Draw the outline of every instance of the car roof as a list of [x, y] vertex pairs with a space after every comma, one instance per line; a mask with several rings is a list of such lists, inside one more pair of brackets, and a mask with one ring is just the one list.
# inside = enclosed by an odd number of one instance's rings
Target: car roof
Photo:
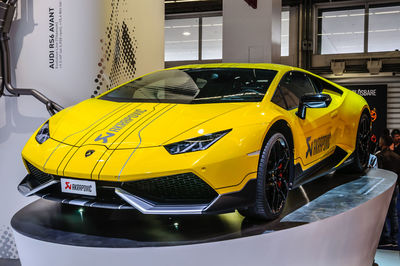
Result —
[[194, 64], [186, 65], [170, 68], [168, 69], [177, 69], [198, 68], [249, 68], [264, 69], [280, 71], [284, 71], [284, 72], [292, 70], [305, 71], [302, 69], [285, 65], [278, 64], [260, 63], [213, 63], [211, 64]]

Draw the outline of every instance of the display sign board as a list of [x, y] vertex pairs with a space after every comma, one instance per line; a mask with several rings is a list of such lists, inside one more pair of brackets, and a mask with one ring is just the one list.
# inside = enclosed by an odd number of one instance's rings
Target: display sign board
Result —
[[344, 86], [349, 89], [364, 97], [368, 103], [370, 107], [371, 111], [371, 118], [373, 122], [372, 129], [371, 141], [376, 144], [379, 138], [383, 131], [387, 126], [387, 85], [383, 85], [381, 84], [377, 85], [373, 85], [369, 84], [370, 85], [352, 85]]
[[164, 68], [164, 1], [160, 0], [48, 0], [32, 1], [20, 0], [10, 34], [11, 60], [13, 82], [16, 87], [36, 89], [52, 100], [65, 107], [75, 104], [90, 97], [94, 97], [105, 91], [139, 76]]

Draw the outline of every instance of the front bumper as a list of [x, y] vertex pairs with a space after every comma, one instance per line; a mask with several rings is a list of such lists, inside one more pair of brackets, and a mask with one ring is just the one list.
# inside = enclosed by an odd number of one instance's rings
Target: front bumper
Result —
[[36, 195], [43, 198], [68, 204], [82, 206], [115, 209], [136, 209], [145, 214], [162, 214], [177, 215], [190, 214], [221, 213], [233, 211], [237, 208], [250, 206], [255, 203], [255, 179], [250, 180], [241, 191], [232, 193], [223, 194], [219, 194], [206, 183], [194, 174], [189, 173], [130, 182], [122, 182], [96, 181], [97, 197], [85, 196], [61, 192], [60, 178], [64, 178], [64, 176], [58, 176], [45, 173], [41, 171], [27, 162], [27, 165], [30, 172], [18, 186], [18, 190], [25, 196]]

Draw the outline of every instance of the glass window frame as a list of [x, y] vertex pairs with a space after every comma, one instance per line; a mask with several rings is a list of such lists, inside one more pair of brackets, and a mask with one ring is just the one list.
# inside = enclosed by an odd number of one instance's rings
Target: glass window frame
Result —
[[[196, 34], [193, 34], [193, 37], [196, 39], [192, 41], [193, 47], [191, 47], [190, 52], [194, 57], [189, 59], [184, 59], [190, 61], [195, 61], [199, 60], [199, 56], [198, 52], [199, 48], [198, 46], [200, 42], [199, 41], [200, 34], [199, 33], [201, 27], [200, 20], [198, 17], [194, 17], [188, 18], [184, 18], [173, 19], [173, 18], [169, 19], [169, 21], [175, 20], [179, 22], [177, 23], [182, 23], [182, 21], [187, 20], [193, 21], [194, 31], [197, 31], [197, 37]], [[165, 35], [164, 47], [165, 51], [164, 57], [164, 61], [168, 61], [170, 60], [166, 60], [167, 52], [166, 54], [166, 49], [168, 46], [166, 40], [167, 42], [167, 39]], [[188, 50], [184, 51], [182, 53], [189, 52]], [[165, 23], [165, 27], [167, 27], [167, 23]], [[166, 30], [165, 28], [164, 31], [164, 35], [165, 34]], [[176, 61], [181, 61], [182, 59], [180, 60], [173, 60]], [[183, 45], [183, 42], [179, 43]], [[198, 20], [197, 21], [197, 22], [194, 21]], [[176, 26], [179, 27], [181, 26]], [[197, 55], [196, 53], [197, 50]]]
[[[364, 40], [363, 45], [363, 52], [353, 52], [356, 53], [365, 53], [365, 39], [367, 34], [368, 36], [368, 31], [366, 31], [365, 26], [365, 22], [366, 24], [365, 18], [367, 17], [366, 12], [365, 5], [363, 5], [357, 4], [359, 5], [346, 6], [332, 7], [322, 8], [318, 8], [316, 13], [315, 14], [316, 26], [317, 24], [316, 33], [316, 39], [315, 37], [316, 42], [317, 54], [320, 55], [334, 55], [335, 53], [329, 54], [322, 54], [322, 34], [321, 36], [322, 30], [322, 19], [318, 19], [323, 11], [344, 11], [354, 9], [364, 9], [364, 21], [363, 19], [364, 27], [364, 32], [363, 36]], [[344, 53], [336, 53], [337, 54], [346, 54]]]
[[[397, 2], [388, 2], [384, 3], [380, 2], [374, 2], [368, 3], [366, 6], [368, 15], [370, 13], [369, 9], [372, 8], [387, 7], [391, 7], [395, 6], [400, 7], [400, 2], [396, 1]], [[369, 51], [369, 38], [365, 39], [366, 51], [364, 52], [369, 53], [392, 52], [395, 50], [388, 50], [390, 51], [385, 50], [379, 51]], [[366, 28], [368, 31], [368, 38], [369, 36], [369, 31], [370, 27], [369, 22], [369, 15], [368, 18], [366, 21], [368, 24], [366, 27]]]
[[290, 8], [291, 7], [283, 6], [281, 10], [281, 14], [284, 12], [288, 12], [289, 14], [288, 20], [289, 18], [288, 27], [288, 45], [287, 49], [288, 55], [282, 55], [282, 16], [281, 19], [281, 40], [281, 50], [280, 54], [281, 58], [287, 58], [292, 55], [291, 46], [291, 39], [295, 36], [291, 36], [291, 27], [292, 29], [291, 23], [293, 23], [291, 16], [292, 16], [292, 12]]
[[222, 62], [222, 59], [203, 59], [202, 53], [203, 47], [202, 48], [203, 34], [203, 18], [210, 17], [216, 17], [221, 16], [222, 18], [223, 13], [221, 12], [203, 12], [199, 13], [195, 13], [167, 15], [165, 16], [165, 20], [176, 19], [194, 18], [198, 18], [199, 20], [198, 41], [198, 60], [189, 60], [169, 61], [165, 61], [166, 66], [168, 67], [182, 65], [180, 62], [185, 63], [211, 63], [215, 62], [218, 63]]
[[[222, 14], [221, 16], [205, 16], [201, 17], [201, 35], [202, 39], [201, 42], [199, 42], [201, 45], [201, 47], [199, 47], [199, 50], [201, 50], [201, 56], [200, 60], [222, 60], [223, 55], [222, 52], [223, 54], [222, 48], [223, 50], [223, 44], [222, 42], [223, 34], [222, 32], [221, 41], [221, 57], [219, 58], [205, 58], [204, 54], [205, 55], [207, 51], [206, 40], [208, 40], [203, 37], [207, 34], [206, 33], [205, 26], [203, 26], [208, 24], [205, 24], [205, 20], [207, 20], [207, 18], [221, 18], [222, 22], [223, 20]], [[221, 33], [223, 30], [223, 23], [222, 25]]]
[[364, 8], [364, 39], [363, 52], [355, 53], [347, 53], [347, 55], [354, 54], [364, 54], [364, 55], [390, 52], [391, 51], [368, 52], [369, 28], [369, 8], [371, 7], [382, 6], [380, 7], [389, 6], [398, 5], [400, 2], [393, 0], [382, 1], [376, 0], [368, 1], [352, 1], [346, 2], [324, 3], [314, 4], [314, 10], [313, 14], [314, 18], [314, 40], [313, 53], [314, 55], [323, 56], [335, 56], [346, 55], [346, 53], [338, 54], [321, 54], [321, 39], [319, 35], [321, 28], [321, 23], [318, 18], [319, 14], [321, 10], [342, 10], [351, 9], [355, 8], [360, 7]]

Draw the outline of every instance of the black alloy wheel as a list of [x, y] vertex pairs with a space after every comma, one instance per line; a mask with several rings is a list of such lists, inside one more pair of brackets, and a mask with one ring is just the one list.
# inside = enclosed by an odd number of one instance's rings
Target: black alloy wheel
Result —
[[284, 208], [289, 189], [290, 176], [292, 164], [292, 153], [284, 135], [280, 133], [274, 133], [268, 141], [260, 155], [257, 178], [256, 200], [255, 205], [244, 210], [239, 210], [239, 212], [245, 216], [266, 220], [271, 220], [277, 218], [281, 213]]
[[265, 193], [268, 206], [273, 214], [277, 214], [281, 212], [283, 208], [288, 192], [289, 178], [289, 168], [290, 154], [288, 145], [284, 138], [278, 138], [276, 142], [273, 145], [268, 159], [267, 168], [267, 172], [265, 177], [266, 181], [264, 185], [265, 189]]

